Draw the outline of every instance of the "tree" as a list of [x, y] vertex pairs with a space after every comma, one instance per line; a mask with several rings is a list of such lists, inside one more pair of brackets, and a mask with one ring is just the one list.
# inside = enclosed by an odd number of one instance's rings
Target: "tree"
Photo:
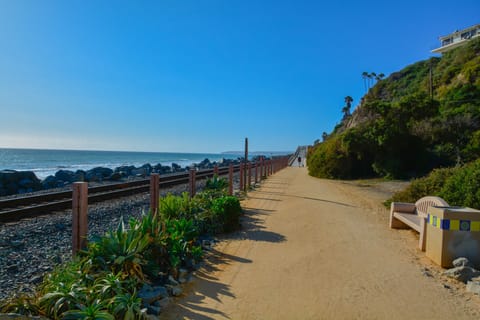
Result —
[[325, 141], [326, 141], [327, 137], [328, 139], [328, 134], [325, 132], [323, 132], [322, 135], [322, 140]]
[[349, 116], [350, 116], [351, 103], [353, 102], [353, 98], [351, 96], [347, 96], [344, 98], [345, 104], [345, 105], [342, 109], [342, 113], [344, 114], [343, 119], [345, 119]]
[[364, 71], [363, 73], [362, 71], [362, 76], [364, 84], [365, 92], [367, 92], [367, 84], [368, 72]]

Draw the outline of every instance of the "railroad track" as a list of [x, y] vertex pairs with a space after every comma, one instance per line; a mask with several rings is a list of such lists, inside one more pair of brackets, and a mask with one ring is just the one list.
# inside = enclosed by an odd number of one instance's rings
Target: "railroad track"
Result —
[[[13, 222], [26, 218], [30, 218], [51, 213], [57, 211], [62, 211], [72, 207], [72, 190], [69, 191], [55, 192], [38, 195], [14, 198], [12, 199], [0, 200], [0, 223]], [[91, 204], [132, 195], [146, 193], [150, 191], [150, 178], [129, 182], [116, 183], [88, 188], [88, 203]], [[179, 174], [160, 175], [160, 188], [167, 188], [179, 185], [189, 183], [189, 173], [179, 173]], [[213, 176], [215, 170], [211, 169], [196, 171], [196, 180], [202, 180]], [[219, 177], [228, 174], [229, 168], [227, 167], [218, 168]], [[240, 164], [234, 167], [234, 172], [240, 171]]]

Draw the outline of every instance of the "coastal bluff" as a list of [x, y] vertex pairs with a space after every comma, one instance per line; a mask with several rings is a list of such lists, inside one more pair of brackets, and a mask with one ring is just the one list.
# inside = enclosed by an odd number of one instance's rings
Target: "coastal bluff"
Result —
[[234, 159], [224, 159], [212, 162], [207, 158], [198, 163], [194, 163], [189, 166], [183, 167], [173, 162], [171, 166], [159, 164], [151, 166], [150, 162], [138, 167], [132, 166], [121, 166], [113, 169], [105, 167], [97, 167], [87, 170], [78, 170], [74, 171], [68, 170], [60, 170], [42, 180], [37, 177], [33, 171], [0, 170], [0, 197], [5, 196], [27, 193], [56, 188], [62, 188], [67, 187], [74, 182], [92, 182], [96, 183], [124, 181], [139, 178], [147, 177], [153, 173], [164, 174], [168, 174], [188, 171], [189, 169], [193, 168], [197, 170], [210, 169], [216, 166], [223, 167], [239, 164], [242, 158]]

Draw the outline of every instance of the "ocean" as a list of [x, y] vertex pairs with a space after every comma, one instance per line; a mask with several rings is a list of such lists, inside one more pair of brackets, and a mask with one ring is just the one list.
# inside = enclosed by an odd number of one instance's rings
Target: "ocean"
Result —
[[187, 166], [193, 163], [197, 163], [207, 158], [211, 161], [218, 161], [223, 158], [228, 159], [236, 159], [240, 156], [236, 154], [185, 153], [150, 152], [98, 151], [62, 150], [26, 149], [18, 149], [0, 148], [0, 170], [8, 169], [20, 171], [32, 171], [41, 179], [54, 174], [60, 169], [73, 171], [80, 170], [87, 170], [97, 167], [107, 167], [112, 169], [124, 165], [133, 165], [137, 167], [147, 163], [154, 165], [159, 163], [170, 166], [175, 163], [183, 167]]

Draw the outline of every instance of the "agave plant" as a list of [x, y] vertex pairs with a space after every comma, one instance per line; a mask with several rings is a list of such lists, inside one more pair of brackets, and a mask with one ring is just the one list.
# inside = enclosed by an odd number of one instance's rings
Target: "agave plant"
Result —
[[111, 231], [97, 241], [90, 244], [86, 254], [90, 257], [92, 264], [101, 270], [110, 271], [116, 273], [123, 272], [124, 276], [134, 276], [143, 280], [142, 264], [145, 264], [142, 254], [149, 243], [149, 235], [141, 232], [139, 223], [132, 228], [127, 230], [122, 219], [116, 231]]
[[62, 319], [67, 320], [76, 320], [80, 319], [85, 320], [115, 320], [115, 317], [110, 313], [108, 311], [105, 305], [105, 301], [95, 300], [91, 304], [85, 305], [80, 305], [78, 309], [73, 309], [68, 311], [64, 313]]
[[97, 278], [93, 287], [94, 292], [100, 297], [107, 299], [123, 293], [126, 289], [125, 286], [125, 282], [123, 278], [123, 272], [116, 273], [118, 274], [109, 273]]
[[224, 178], [219, 178], [218, 175], [214, 175], [213, 178], [212, 178], [207, 179], [205, 187], [206, 190], [225, 191], [228, 186], [229, 185], [227, 180]]
[[73, 284], [71, 286], [67, 286], [59, 282], [57, 289], [46, 294], [40, 297], [39, 301], [39, 305], [43, 311], [48, 316], [56, 319], [62, 316], [66, 312], [74, 308], [78, 305], [82, 305], [86, 303], [88, 299], [87, 288], [81, 285]]
[[7, 313], [13, 313], [20, 314], [28, 316], [36, 316], [41, 314], [40, 308], [33, 297], [24, 295], [15, 297], [9, 301], [1, 305], [0, 306], [0, 312]]
[[146, 310], [142, 309], [142, 300], [137, 295], [134, 291], [133, 294], [128, 293], [120, 294], [114, 297], [112, 306], [113, 312], [117, 319], [130, 320], [142, 319], [145, 318]]

